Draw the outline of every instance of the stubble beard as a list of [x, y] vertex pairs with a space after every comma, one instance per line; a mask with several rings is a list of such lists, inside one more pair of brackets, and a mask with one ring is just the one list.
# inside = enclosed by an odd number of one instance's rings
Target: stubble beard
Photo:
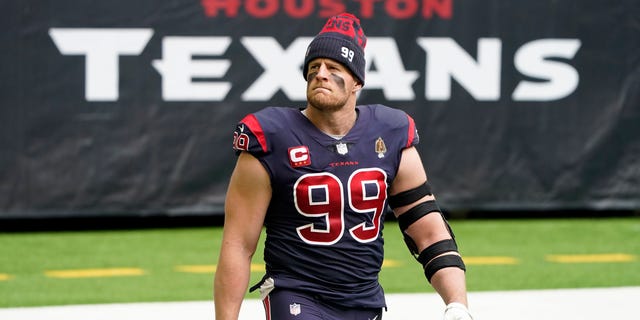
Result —
[[[348, 102], [349, 96], [345, 87], [344, 80], [338, 77], [334, 76], [334, 80], [338, 85], [335, 91], [331, 91], [330, 93], [324, 92], [316, 92], [307, 90], [307, 100], [310, 106], [321, 111], [329, 112], [341, 110]], [[310, 82], [306, 85], [309, 86]]]
[[346, 105], [348, 99], [348, 95], [343, 98], [338, 98], [331, 95], [313, 93], [308, 96], [308, 102], [310, 106], [321, 111], [337, 111], [341, 109]]

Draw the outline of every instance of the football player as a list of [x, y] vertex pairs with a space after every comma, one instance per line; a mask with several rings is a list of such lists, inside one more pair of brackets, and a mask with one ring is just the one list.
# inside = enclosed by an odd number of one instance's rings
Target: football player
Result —
[[239, 122], [233, 135], [233, 145], [238, 157], [226, 195], [224, 232], [214, 286], [216, 320], [237, 320], [244, 295], [249, 285], [251, 259], [255, 252], [263, 225], [266, 229], [264, 256], [267, 270], [264, 278], [251, 289], [260, 291], [267, 319], [286, 320], [310, 320], [381, 319], [386, 305], [383, 290], [378, 280], [383, 260], [383, 224], [390, 207], [396, 216], [407, 246], [424, 270], [425, 276], [445, 302], [445, 320], [471, 320], [467, 305], [465, 266], [458, 250], [452, 231], [437, 205], [416, 147], [419, 139], [413, 119], [402, 111], [381, 105], [356, 105], [357, 92], [364, 86], [365, 72], [364, 48], [367, 40], [358, 18], [345, 13], [330, 18], [308, 47], [304, 61], [303, 75], [307, 82], [307, 104], [305, 108], [269, 107], [248, 115]]

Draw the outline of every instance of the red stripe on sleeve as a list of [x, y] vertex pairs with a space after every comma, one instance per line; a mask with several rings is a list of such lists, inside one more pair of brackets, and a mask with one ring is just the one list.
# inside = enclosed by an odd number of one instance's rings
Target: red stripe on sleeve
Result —
[[254, 114], [249, 114], [240, 122], [244, 123], [249, 128], [258, 140], [263, 152], [267, 152], [267, 147], [266, 138], [263, 130], [259, 122]]
[[409, 122], [408, 131], [408, 137], [406, 146], [407, 148], [412, 146], [415, 138], [415, 123], [413, 119], [413, 118], [408, 115], [407, 116]]

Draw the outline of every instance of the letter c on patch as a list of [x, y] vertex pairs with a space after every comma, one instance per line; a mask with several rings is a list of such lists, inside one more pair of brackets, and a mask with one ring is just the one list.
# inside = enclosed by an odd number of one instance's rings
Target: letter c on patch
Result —
[[308, 147], [304, 146], [298, 146], [294, 147], [288, 148], [289, 160], [292, 167], [296, 167], [307, 166], [311, 164], [311, 162]]

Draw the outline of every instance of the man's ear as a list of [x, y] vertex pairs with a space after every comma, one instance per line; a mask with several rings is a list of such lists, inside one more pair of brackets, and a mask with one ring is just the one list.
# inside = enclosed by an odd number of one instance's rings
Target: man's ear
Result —
[[354, 86], [352, 91], [355, 93], [361, 90], [363, 86], [361, 82], [357, 81], [359, 82], [356, 82]]

